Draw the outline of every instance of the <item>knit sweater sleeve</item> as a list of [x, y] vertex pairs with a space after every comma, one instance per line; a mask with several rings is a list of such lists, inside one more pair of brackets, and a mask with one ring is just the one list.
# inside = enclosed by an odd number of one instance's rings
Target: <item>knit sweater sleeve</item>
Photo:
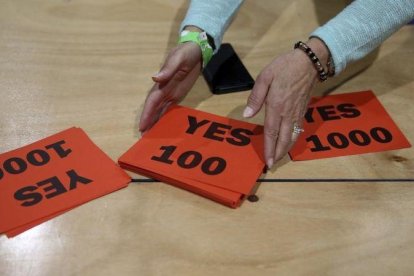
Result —
[[414, 0], [356, 0], [348, 6], [340, 13], [323, 26], [316, 29], [311, 35], [322, 39], [330, 50], [335, 66], [335, 70], [336, 74], [340, 73], [348, 64], [363, 57], [380, 45], [385, 40], [400, 28], [414, 18]]
[[192, 0], [191, 2], [185, 18], [181, 24], [180, 31], [186, 26], [191, 25], [196, 26], [206, 31], [209, 35], [213, 37], [216, 48], [216, 52], [219, 49], [224, 33], [228, 27], [233, 17], [240, 7], [243, 1], [244, 0]]

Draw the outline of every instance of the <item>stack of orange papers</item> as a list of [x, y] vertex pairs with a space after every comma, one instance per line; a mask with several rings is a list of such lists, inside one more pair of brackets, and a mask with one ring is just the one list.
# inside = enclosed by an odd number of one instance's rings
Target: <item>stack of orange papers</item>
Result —
[[173, 106], [163, 116], [148, 132], [119, 159], [119, 163], [122, 168], [171, 184], [203, 196], [233, 208], [238, 207], [244, 198], [251, 193], [265, 166], [263, 158], [263, 127], [261, 126], [211, 114], [180, 106]]
[[96, 146], [80, 128], [71, 128], [64, 131], [29, 145], [0, 155], [0, 233], [4, 233], [9, 237], [15, 236], [45, 221], [84, 203], [127, 186], [131, 178], [120, 168], [101, 150]]

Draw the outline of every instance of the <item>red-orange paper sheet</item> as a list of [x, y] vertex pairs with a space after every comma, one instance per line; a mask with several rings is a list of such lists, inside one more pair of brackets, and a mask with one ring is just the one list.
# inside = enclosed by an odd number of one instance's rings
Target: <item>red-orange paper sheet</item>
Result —
[[15, 236], [43, 222], [84, 203], [127, 186], [131, 178], [120, 168], [101, 150], [92, 142], [83, 130], [74, 127], [61, 132], [26, 146], [0, 155], [0, 233], [4, 233], [9, 237]]
[[411, 147], [409, 142], [385, 110], [372, 91], [358, 92], [312, 98], [306, 114], [303, 127], [305, 131], [299, 136], [298, 140], [290, 152], [291, 160], [307, 160], [384, 151], [389, 150], [393, 150]]
[[223, 117], [181, 106], [173, 106], [166, 113], [142, 138], [119, 159], [119, 164], [126, 169], [179, 187], [201, 195], [233, 208], [238, 207], [245, 196], [250, 194], [264, 168], [263, 153], [263, 127], [261, 126]]

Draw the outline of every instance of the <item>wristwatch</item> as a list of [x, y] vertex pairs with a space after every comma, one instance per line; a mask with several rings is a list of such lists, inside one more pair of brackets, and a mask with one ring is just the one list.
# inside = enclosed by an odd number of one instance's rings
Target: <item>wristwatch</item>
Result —
[[180, 44], [188, 42], [193, 42], [199, 45], [199, 46], [201, 50], [203, 62], [203, 69], [208, 63], [213, 55], [213, 49], [209, 42], [208, 36], [206, 32], [198, 32], [186, 30], [183, 30], [180, 35], [180, 37], [178, 43]]

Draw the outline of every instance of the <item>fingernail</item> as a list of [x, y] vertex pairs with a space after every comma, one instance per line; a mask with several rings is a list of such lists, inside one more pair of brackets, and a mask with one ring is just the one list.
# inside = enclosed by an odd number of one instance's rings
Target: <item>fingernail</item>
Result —
[[253, 114], [253, 109], [251, 107], [247, 106], [244, 111], [243, 113], [243, 117], [246, 118], [251, 117]]
[[271, 169], [273, 165], [274, 161], [274, 159], [273, 158], [269, 158], [267, 161], [267, 165], [268, 169]]
[[156, 80], [160, 78], [161, 76], [162, 78], [163, 73], [162, 75], [162, 72], [159, 72], [155, 74], [152, 76], [152, 78], [154, 81], [158, 81]]

